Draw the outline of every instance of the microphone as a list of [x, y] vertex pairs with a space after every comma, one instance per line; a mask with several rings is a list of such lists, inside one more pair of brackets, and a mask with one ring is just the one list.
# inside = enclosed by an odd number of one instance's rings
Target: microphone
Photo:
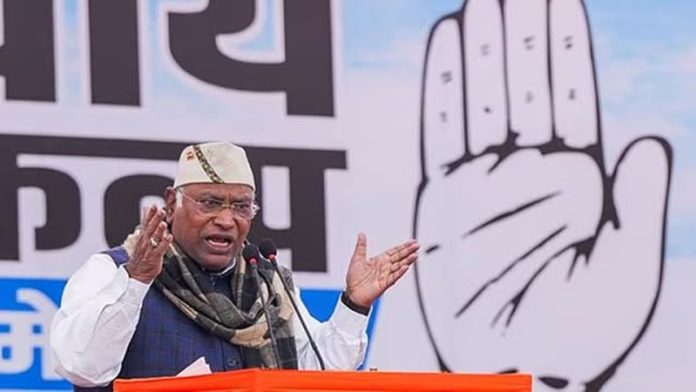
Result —
[[277, 261], [277, 249], [275, 243], [269, 239], [263, 239], [259, 245], [259, 249], [264, 258], [270, 261], [280, 278], [284, 289], [288, 296], [297, 316], [301, 323], [301, 325], [307, 336], [311, 347], [313, 350], [318, 360], [321, 370], [326, 370], [325, 364], [318, 348], [300, 312], [296, 303], [294, 293], [289, 289], [287, 284], [280, 271]]
[[[257, 285], [257, 288], [266, 320], [272, 347], [277, 364], [281, 367], [281, 359], [279, 353], [277, 344], [266, 301], [263, 297], [261, 290], [261, 281], [258, 270], [257, 263], [261, 256], [259, 252], [259, 248], [255, 245], [251, 244], [247, 244], [243, 249], [242, 254], [243, 258], [249, 265]], [[271, 290], [269, 286], [269, 294]]]

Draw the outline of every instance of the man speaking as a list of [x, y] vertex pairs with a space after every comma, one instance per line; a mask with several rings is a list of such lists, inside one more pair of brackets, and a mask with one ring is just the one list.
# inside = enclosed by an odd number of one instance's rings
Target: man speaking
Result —
[[[121, 246], [93, 255], [67, 282], [60, 307], [52, 323], [50, 341], [58, 372], [72, 382], [78, 390], [110, 390], [113, 379], [165, 376], [175, 375], [203, 356], [213, 372], [253, 367], [316, 369], [322, 367], [333, 369], [354, 369], [362, 362], [367, 344], [366, 323], [371, 304], [403, 275], [417, 258], [418, 244], [412, 239], [371, 258], [366, 257], [366, 236], [359, 234], [346, 277], [346, 288], [330, 319], [323, 324], [310, 317], [293, 287], [290, 271], [282, 268], [276, 274], [271, 262], [261, 258], [247, 240], [252, 221], [259, 208], [255, 200], [255, 181], [244, 149], [227, 142], [216, 142], [185, 147], [180, 157], [174, 185], [165, 190], [166, 206], [163, 210], [151, 205], [144, 214], [141, 223]], [[302, 328], [303, 320], [308, 324], [309, 336]], [[319, 352], [312, 351], [312, 337]], [[296, 298], [298, 312], [292, 304]]]

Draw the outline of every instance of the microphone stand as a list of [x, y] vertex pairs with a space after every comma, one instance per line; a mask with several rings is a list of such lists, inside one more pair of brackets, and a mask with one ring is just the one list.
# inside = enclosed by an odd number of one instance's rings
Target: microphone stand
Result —
[[[275, 252], [267, 254], [267, 259], [273, 267], [280, 278], [284, 289], [290, 300], [292, 306], [300, 322], [302, 327], [308, 338], [310, 345], [318, 360], [321, 370], [326, 370], [325, 364], [321, 354], [300, 312], [294, 297], [294, 292], [291, 291], [282, 275], [279, 267], [277, 263]], [[262, 247], [265, 251], [267, 248], [263, 246], [268, 244], [262, 243]], [[275, 249], [275, 245], [271, 244], [274, 251]]]

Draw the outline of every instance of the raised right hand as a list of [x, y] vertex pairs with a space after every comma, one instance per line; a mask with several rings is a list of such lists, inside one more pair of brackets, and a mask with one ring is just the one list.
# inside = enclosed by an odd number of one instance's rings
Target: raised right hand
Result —
[[167, 224], [164, 220], [166, 212], [152, 204], [143, 215], [141, 222], [141, 230], [132, 253], [125, 267], [130, 277], [147, 284], [151, 283], [161, 272], [164, 255], [173, 239], [167, 228]]

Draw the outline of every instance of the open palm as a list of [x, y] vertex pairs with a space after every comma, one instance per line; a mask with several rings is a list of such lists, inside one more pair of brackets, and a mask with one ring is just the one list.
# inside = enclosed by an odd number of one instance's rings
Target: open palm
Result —
[[346, 277], [346, 291], [352, 301], [359, 305], [368, 307], [391, 286], [407, 272], [409, 268], [416, 260], [419, 247], [415, 240], [410, 240], [389, 249], [373, 257], [367, 258], [367, 239], [364, 233], [359, 233], [353, 255], [351, 259]]
[[604, 160], [592, 50], [585, 10], [580, 0], [531, 1], [468, 0], [461, 11], [441, 19], [431, 32], [424, 73], [421, 140], [422, 178], [416, 204], [414, 232], [426, 251], [416, 271], [420, 302], [433, 346], [443, 367], [450, 370], [496, 372], [523, 371], [535, 374], [539, 387], [570, 390], [598, 390], [609, 379], [642, 337], [654, 312], [662, 278], [664, 224], [671, 163], [669, 146], [660, 138], [642, 138], [627, 145], [614, 169], [608, 169]]

